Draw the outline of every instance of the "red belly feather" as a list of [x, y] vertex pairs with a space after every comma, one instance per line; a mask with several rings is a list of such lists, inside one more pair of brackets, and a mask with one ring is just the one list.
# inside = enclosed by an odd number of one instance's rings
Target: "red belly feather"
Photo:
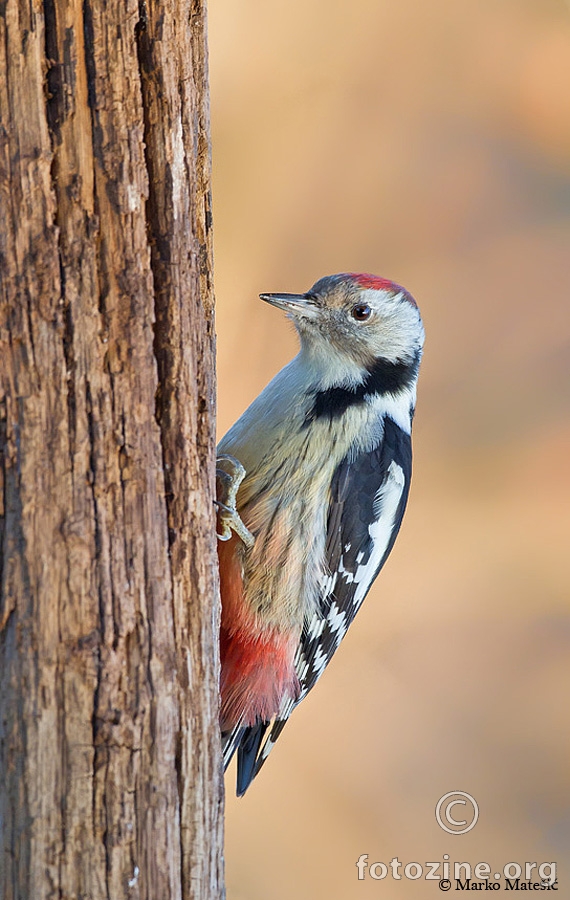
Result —
[[299, 692], [299, 685], [294, 666], [294, 655], [299, 638], [298, 634], [284, 633], [272, 628], [263, 628], [244, 602], [242, 568], [237, 550], [241, 543], [234, 534], [229, 542], [218, 542], [222, 612], [220, 643], [221, 663], [221, 727], [224, 732], [238, 724], [253, 725], [259, 720], [268, 721], [277, 713], [283, 697], [296, 698]]

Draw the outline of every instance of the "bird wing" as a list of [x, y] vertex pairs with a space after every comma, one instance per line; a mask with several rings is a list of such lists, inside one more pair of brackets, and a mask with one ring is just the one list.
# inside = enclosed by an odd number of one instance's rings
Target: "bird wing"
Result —
[[253, 775], [257, 774], [275, 743], [292, 711], [317, 682], [335, 652], [393, 546], [402, 521], [408, 496], [411, 477], [411, 437], [386, 415], [381, 440], [371, 451], [345, 458], [336, 470], [331, 486], [325, 554], [326, 571], [317, 608], [311, 619], [305, 621], [295, 663], [301, 690], [296, 700], [286, 700], [258, 754]]

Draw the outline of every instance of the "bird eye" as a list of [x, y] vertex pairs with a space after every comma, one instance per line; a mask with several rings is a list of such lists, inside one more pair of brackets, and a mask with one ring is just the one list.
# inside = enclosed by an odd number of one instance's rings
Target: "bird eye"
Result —
[[351, 313], [352, 317], [357, 321], [362, 322], [367, 321], [371, 317], [372, 313], [371, 307], [365, 304], [357, 304], [352, 308]]

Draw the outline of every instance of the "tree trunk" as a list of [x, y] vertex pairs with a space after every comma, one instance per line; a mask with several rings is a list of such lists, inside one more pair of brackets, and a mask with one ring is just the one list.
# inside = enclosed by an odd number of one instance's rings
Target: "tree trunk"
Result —
[[131, 898], [208, 900], [222, 896], [222, 790], [218, 725], [218, 595], [214, 528], [213, 345], [208, 94], [204, 6], [195, 0], [1, 0], [0, 7], [0, 649], [0, 895], [3, 900]]

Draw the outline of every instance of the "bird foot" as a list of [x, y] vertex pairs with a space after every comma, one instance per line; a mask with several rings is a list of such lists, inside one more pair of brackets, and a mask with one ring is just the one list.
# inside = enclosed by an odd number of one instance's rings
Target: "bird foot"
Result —
[[243, 522], [237, 510], [236, 501], [238, 489], [246, 474], [245, 468], [238, 460], [229, 455], [219, 455], [216, 462], [216, 492], [217, 498], [215, 502], [218, 509], [218, 519], [220, 530], [217, 534], [218, 539], [222, 541], [230, 540], [233, 532], [241, 539], [245, 546], [249, 549], [253, 546], [255, 539]]

